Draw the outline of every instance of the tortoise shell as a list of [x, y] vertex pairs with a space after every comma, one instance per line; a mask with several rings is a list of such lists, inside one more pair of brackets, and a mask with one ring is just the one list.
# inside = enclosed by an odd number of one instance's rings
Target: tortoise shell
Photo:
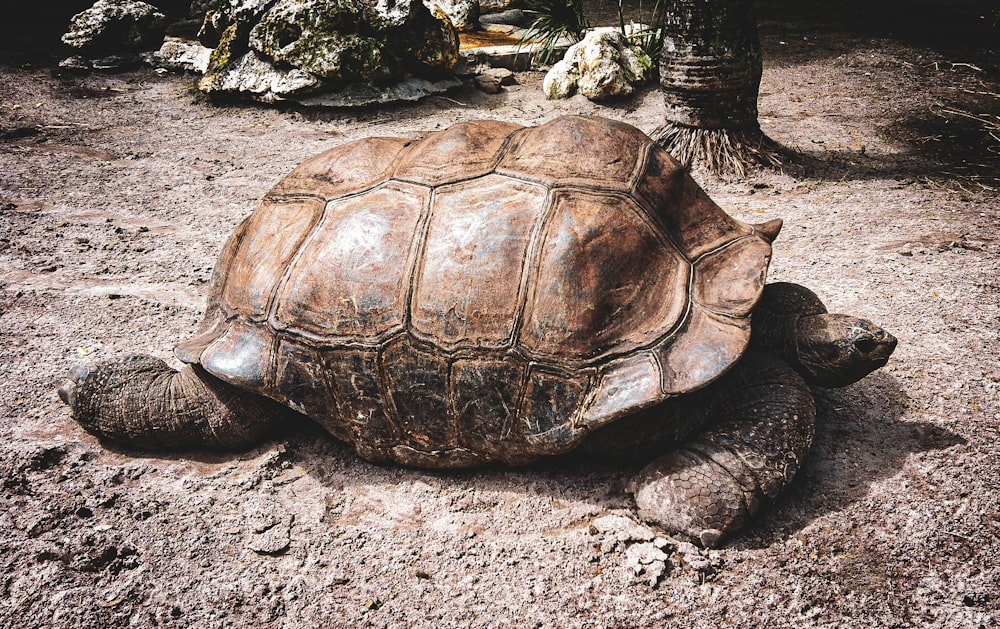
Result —
[[178, 346], [177, 357], [247, 391], [263, 394], [313, 418], [368, 459], [434, 467], [464, 466], [495, 460], [516, 464], [572, 449], [591, 429], [714, 381], [742, 355], [749, 338], [749, 316], [760, 295], [779, 221], [755, 228], [731, 218], [709, 199], [684, 169], [640, 131], [622, 122], [574, 115], [529, 128], [501, 121], [467, 121], [419, 140], [377, 137], [351, 142], [307, 160], [276, 185], [227, 242], [214, 274], [206, 319], [196, 337]]

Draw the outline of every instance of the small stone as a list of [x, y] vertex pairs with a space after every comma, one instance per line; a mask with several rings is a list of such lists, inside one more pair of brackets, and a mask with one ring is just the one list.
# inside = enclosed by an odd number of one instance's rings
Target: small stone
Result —
[[275, 555], [285, 552], [290, 547], [290, 539], [291, 525], [293, 521], [293, 516], [289, 515], [284, 517], [281, 521], [261, 531], [255, 531], [248, 542], [248, 547], [255, 552], [262, 554]]
[[474, 81], [477, 88], [486, 93], [491, 94], [498, 94], [502, 89], [500, 80], [498, 78], [487, 73], [483, 73], [475, 76]]
[[291, 527], [294, 521], [294, 514], [282, 513], [283, 509], [282, 504], [268, 500], [256, 500], [244, 504], [244, 514], [246, 527], [250, 530], [251, 534], [247, 544], [250, 549], [258, 553], [272, 555], [281, 554], [289, 548], [290, 544]]
[[632, 541], [645, 542], [654, 540], [656, 535], [653, 529], [640, 524], [625, 516], [616, 514], [611, 514], [594, 519], [591, 524], [598, 532], [611, 535], [616, 540], [625, 542]]
[[513, 71], [507, 68], [490, 68], [483, 73], [490, 76], [498, 80], [502, 86], [507, 86], [517, 84], [517, 81]]
[[58, 67], [62, 70], [72, 73], [84, 73], [89, 72], [92, 68], [90, 61], [82, 56], [78, 55], [74, 55], [59, 62]]
[[504, 85], [516, 85], [517, 81], [512, 71], [506, 68], [487, 68], [482, 70], [477, 74], [473, 78], [477, 87], [488, 94], [497, 94], [502, 90]]

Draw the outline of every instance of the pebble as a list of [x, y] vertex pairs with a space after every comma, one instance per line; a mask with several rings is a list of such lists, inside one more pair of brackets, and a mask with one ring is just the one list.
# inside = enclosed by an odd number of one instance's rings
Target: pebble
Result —
[[596, 533], [610, 534], [618, 541], [625, 542], [632, 541], [647, 542], [652, 541], [657, 537], [653, 529], [638, 523], [626, 516], [615, 514], [611, 514], [594, 519], [591, 524]]
[[479, 74], [475, 75], [474, 80], [476, 86], [485, 93], [495, 94], [502, 91], [502, 86], [516, 84], [516, 79], [512, 71], [506, 68], [491, 68], [484, 71]]
[[284, 517], [281, 521], [262, 531], [255, 531], [251, 536], [247, 544], [250, 549], [260, 554], [274, 555], [283, 553], [290, 547], [290, 535], [293, 516], [289, 515]]

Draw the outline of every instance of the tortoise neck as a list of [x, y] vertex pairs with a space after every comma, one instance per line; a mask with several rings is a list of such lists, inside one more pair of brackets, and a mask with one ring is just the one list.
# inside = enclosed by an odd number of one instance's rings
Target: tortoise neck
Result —
[[800, 285], [789, 283], [775, 283], [765, 285], [760, 299], [752, 315], [750, 347], [755, 349], [782, 357], [800, 373], [804, 371], [800, 361], [800, 351], [801, 325], [815, 315], [825, 314], [827, 310], [819, 298], [810, 290]]

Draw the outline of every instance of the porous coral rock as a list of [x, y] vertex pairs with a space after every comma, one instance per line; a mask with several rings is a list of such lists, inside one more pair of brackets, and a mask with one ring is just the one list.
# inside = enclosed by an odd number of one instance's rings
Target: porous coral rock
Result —
[[62, 42], [92, 57], [103, 54], [158, 49], [166, 27], [166, 17], [152, 5], [134, 0], [98, 0], [91, 7], [73, 16], [69, 26], [69, 31], [62, 36]]
[[245, 94], [266, 102], [299, 97], [319, 92], [335, 91], [354, 83], [388, 85], [409, 76], [438, 79], [450, 74], [458, 60], [458, 38], [454, 26], [440, 9], [430, 10], [419, 0], [231, 0], [223, 8], [207, 13], [199, 38], [203, 44], [214, 48], [206, 75], [199, 84], [200, 89], [212, 94], [225, 93]]
[[479, 29], [480, 0], [422, 0], [431, 9], [438, 8], [444, 12], [455, 27], [460, 32], [471, 32]]
[[565, 56], [550, 69], [543, 82], [544, 94], [550, 99], [567, 97], [579, 93], [592, 100], [601, 100], [629, 96], [640, 86], [649, 81], [653, 75], [653, 64], [647, 55], [631, 45], [621, 32], [612, 28], [599, 28], [592, 31], [580, 42], [570, 47]]

